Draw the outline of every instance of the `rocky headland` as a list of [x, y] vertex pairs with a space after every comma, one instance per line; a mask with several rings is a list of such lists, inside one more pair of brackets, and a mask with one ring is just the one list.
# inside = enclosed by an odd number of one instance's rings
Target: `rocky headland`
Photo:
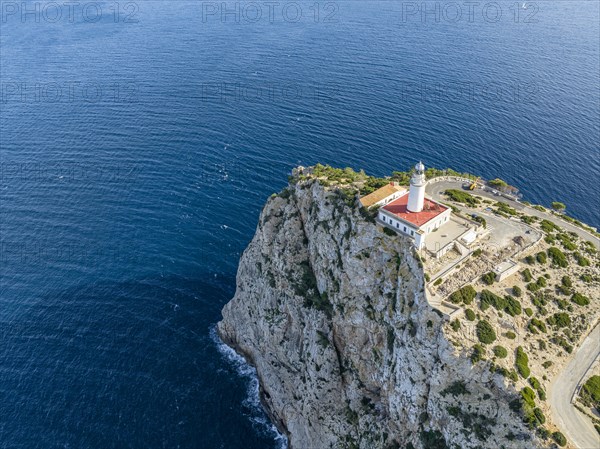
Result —
[[380, 182], [360, 174], [353, 183], [342, 183], [312, 174], [310, 169], [296, 169], [290, 178], [289, 186], [269, 199], [261, 214], [254, 237], [240, 259], [235, 297], [223, 308], [223, 319], [218, 325], [219, 336], [256, 368], [259, 377], [262, 402], [272, 421], [287, 435], [290, 449], [441, 449], [496, 448], [514, 449], [550, 447], [555, 443], [523, 419], [523, 412], [516, 404], [523, 400], [517, 386], [484, 357], [473, 361], [470, 345], [463, 344], [450, 320], [429, 305], [425, 296], [425, 275], [422, 261], [409, 239], [384, 230], [376, 223], [372, 212], [360, 207], [356, 197], [361, 185]]

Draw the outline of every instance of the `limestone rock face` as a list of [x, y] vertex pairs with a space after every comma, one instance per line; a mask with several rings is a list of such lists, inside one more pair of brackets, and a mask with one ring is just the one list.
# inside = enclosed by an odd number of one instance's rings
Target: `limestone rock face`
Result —
[[505, 387], [500, 376], [492, 375], [486, 364], [471, 365], [468, 354], [458, 354], [441, 330], [444, 319], [428, 305], [424, 295], [423, 271], [410, 241], [404, 237], [387, 235], [355, 205], [354, 197], [338, 189], [326, 187], [314, 179], [294, 182], [280, 194], [270, 198], [261, 215], [255, 236], [241, 258], [235, 296], [223, 309], [223, 320], [217, 325], [220, 337], [257, 368], [263, 403], [271, 418], [287, 436], [291, 449], [360, 448], [462, 448], [538, 448], [537, 440], [508, 405], [516, 395]]

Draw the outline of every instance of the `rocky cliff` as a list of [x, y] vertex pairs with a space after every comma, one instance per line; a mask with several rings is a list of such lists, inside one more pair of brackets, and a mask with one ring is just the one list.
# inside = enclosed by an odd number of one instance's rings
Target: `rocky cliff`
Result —
[[457, 352], [447, 339], [443, 330], [444, 318], [429, 306], [424, 295], [423, 271], [410, 241], [403, 237], [386, 234], [356, 202], [353, 193], [310, 178], [296, 176], [284, 191], [270, 198], [262, 212], [255, 236], [241, 258], [235, 296], [223, 309], [223, 320], [217, 325], [220, 337], [257, 368], [264, 407], [278, 427], [287, 434], [291, 449], [360, 448], [537, 448], [537, 440], [508, 405], [516, 394], [505, 386], [503, 378], [492, 374], [485, 363], [472, 365], [468, 355]]

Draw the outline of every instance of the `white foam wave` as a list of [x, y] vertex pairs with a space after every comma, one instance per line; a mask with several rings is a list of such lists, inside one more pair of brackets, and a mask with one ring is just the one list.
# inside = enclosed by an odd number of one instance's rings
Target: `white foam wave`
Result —
[[273, 437], [277, 445], [277, 449], [287, 449], [287, 438], [284, 434], [280, 433], [276, 427], [268, 418], [261, 404], [259, 394], [259, 381], [255, 368], [248, 364], [243, 357], [238, 354], [230, 347], [225, 344], [219, 337], [217, 331], [215, 324], [210, 330], [210, 337], [216, 345], [219, 352], [226, 360], [229, 364], [233, 366], [238, 375], [243, 378], [248, 382], [247, 395], [242, 404], [252, 412], [248, 417], [255, 427]]

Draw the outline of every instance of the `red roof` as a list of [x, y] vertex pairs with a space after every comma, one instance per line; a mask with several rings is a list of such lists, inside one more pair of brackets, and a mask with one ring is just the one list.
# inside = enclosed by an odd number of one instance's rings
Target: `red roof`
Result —
[[407, 209], [407, 205], [409, 194], [406, 194], [401, 197], [384, 206], [383, 209], [391, 213], [397, 217], [418, 227], [422, 226], [432, 219], [444, 212], [449, 208], [425, 197], [423, 210], [420, 212], [411, 212]]

